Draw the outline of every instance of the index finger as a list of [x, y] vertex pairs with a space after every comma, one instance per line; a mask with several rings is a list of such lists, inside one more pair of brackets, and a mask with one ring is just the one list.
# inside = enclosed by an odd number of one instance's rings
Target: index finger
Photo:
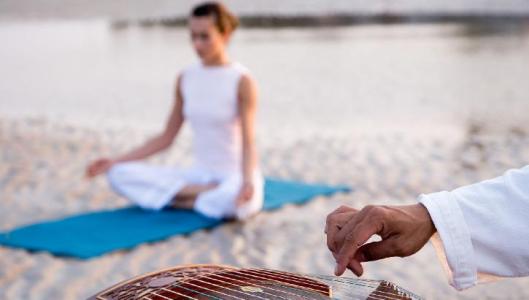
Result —
[[330, 251], [334, 253], [340, 249], [336, 246], [335, 239], [336, 241], [336, 236], [346, 223], [350, 219], [356, 214], [356, 210], [354, 211], [344, 212], [336, 214], [329, 215], [327, 218], [326, 225], [327, 245]]
[[365, 218], [356, 225], [357, 226], [344, 228], [341, 230], [348, 230], [348, 231], [345, 237], [345, 240], [338, 254], [337, 259], [337, 265], [335, 271], [335, 275], [340, 276], [344, 273], [350, 261], [354, 258], [357, 251], [370, 237], [380, 231], [379, 226], [375, 223], [369, 220], [369, 218]]

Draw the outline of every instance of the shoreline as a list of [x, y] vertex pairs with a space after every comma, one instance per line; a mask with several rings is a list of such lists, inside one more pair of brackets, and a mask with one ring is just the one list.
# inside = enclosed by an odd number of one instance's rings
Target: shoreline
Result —
[[[510, 14], [496, 13], [426, 13], [404, 14], [395, 13], [387, 12], [389, 13], [359, 14], [329, 14], [315, 15], [303, 14], [251, 15], [243, 15], [239, 17], [242, 28], [251, 29], [298, 28], [344, 27], [349, 26], [374, 25], [419, 24], [443, 24], [454, 23], [466, 25], [482, 25], [497, 26], [519, 24], [525, 25], [529, 23], [529, 13]], [[131, 26], [150, 27], [154, 26], [175, 27], [185, 27], [187, 24], [187, 17], [164, 17], [156, 18], [133, 20], [127, 19], [111, 21], [112, 27], [118, 29], [125, 28]]]

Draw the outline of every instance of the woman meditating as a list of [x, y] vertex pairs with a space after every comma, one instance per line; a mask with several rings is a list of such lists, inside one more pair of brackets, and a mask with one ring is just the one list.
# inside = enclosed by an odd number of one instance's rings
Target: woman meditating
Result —
[[[114, 191], [141, 207], [146, 209], [159, 210], [167, 206], [192, 209], [212, 218], [229, 218], [246, 219], [261, 210], [263, 201], [263, 178], [259, 170], [254, 139], [254, 128], [257, 99], [257, 88], [247, 69], [238, 63], [231, 61], [225, 50], [231, 35], [238, 25], [238, 21], [222, 4], [211, 2], [194, 7], [190, 17], [189, 26], [193, 46], [201, 61], [184, 69], [178, 77], [176, 84], [174, 105], [164, 131], [136, 149], [125, 154], [114, 158], [100, 158], [91, 163], [86, 170], [88, 178], [107, 172], [108, 179]], [[185, 121], [191, 126], [193, 134], [193, 148], [194, 164], [189, 169], [181, 169], [174, 167], [157, 167], [137, 162], [168, 148], [173, 143]]]

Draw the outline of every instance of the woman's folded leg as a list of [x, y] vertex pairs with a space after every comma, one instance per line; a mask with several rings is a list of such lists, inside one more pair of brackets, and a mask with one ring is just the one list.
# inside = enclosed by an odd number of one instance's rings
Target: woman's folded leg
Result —
[[240, 191], [242, 184], [242, 179], [240, 174], [234, 174], [223, 179], [216, 188], [209, 190], [198, 195], [194, 205], [195, 210], [207, 216], [218, 219], [223, 218], [229, 218], [246, 219], [254, 215], [262, 209], [263, 201], [263, 195], [264, 181], [262, 175], [258, 172], [256, 172], [253, 179], [254, 189], [254, 193], [251, 200], [238, 208], [235, 203]]
[[126, 198], [143, 209], [160, 210], [171, 202], [175, 195], [191, 181], [191, 176], [185, 171], [176, 168], [155, 166], [137, 162], [127, 162], [114, 165], [107, 173], [107, 178], [113, 190], [118, 194]]

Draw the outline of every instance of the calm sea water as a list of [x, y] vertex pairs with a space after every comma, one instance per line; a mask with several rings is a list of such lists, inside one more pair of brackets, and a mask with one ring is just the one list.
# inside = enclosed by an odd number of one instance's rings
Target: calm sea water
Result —
[[[422, 25], [363, 26], [327, 28], [281, 29], [248, 29], [237, 32], [230, 46], [231, 56], [251, 69], [260, 86], [261, 96], [258, 130], [283, 134], [365, 132], [385, 130], [434, 132], [446, 127], [460, 129], [474, 122], [503, 127], [508, 126], [525, 127], [529, 120], [529, 26], [521, 24], [498, 24], [464, 25], [458, 24]], [[121, 29], [113, 27], [108, 21], [13, 21], [0, 23], [0, 117], [19, 118], [37, 117], [98, 128], [121, 126], [150, 130], [161, 128], [171, 106], [175, 77], [182, 68], [196, 61], [185, 28], [151, 27], [134, 26]]]
[[[430, 15], [447, 14], [465, 15], [500, 14], [513, 14], [517, 15], [529, 13], [529, 6], [526, 0], [504, 0], [500, 1], [490, 0], [437, 1], [405, 0], [398, 1], [376, 0], [367, 1], [359, 0], [284, 0], [280, 1], [260, 0], [222, 0], [230, 9], [239, 15], [296, 15], [349, 14], [369, 15], [376, 14], [396, 14], [401, 15], [426, 14]], [[205, 0], [158, 0], [154, 2], [149, 0], [79, 0], [73, 1], [57, 0], [22, 1], [18, 0], [0, 0], [0, 19], [56, 18], [79, 19], [99, 18], [114, 19], [126, 19], [130, 20], [152, 18], [178, 17], [187, 15], [192, 6]]]

